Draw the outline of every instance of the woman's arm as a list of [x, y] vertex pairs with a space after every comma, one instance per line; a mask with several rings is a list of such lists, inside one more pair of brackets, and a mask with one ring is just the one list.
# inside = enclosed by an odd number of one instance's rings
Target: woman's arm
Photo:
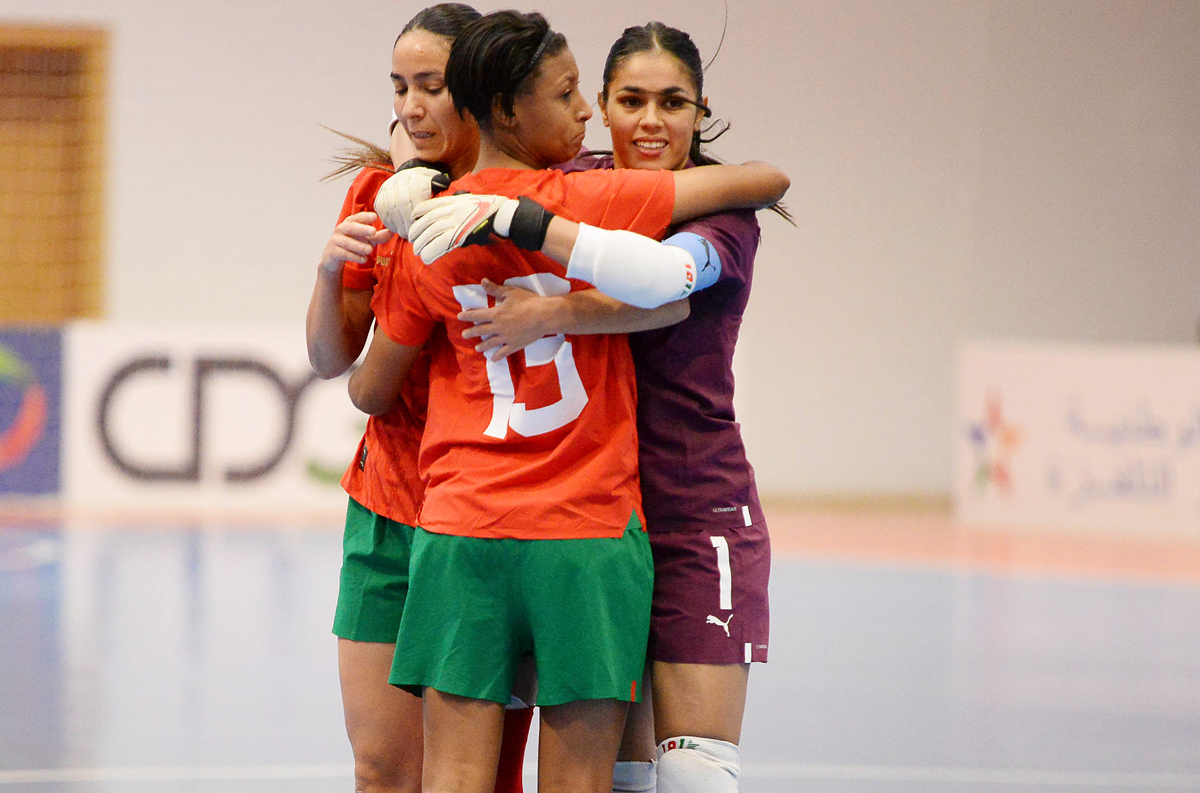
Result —
[[419, 355], [421, 348], [402, 345], [394, 341], [381, 331], [377, 331], [373, 336], [362, 365], [355, 370], [350, 377], [348, 389], [351, 400], [358, 409], [370, 415], [380, 415], [390, 410], [398, 398], [407, 375]]
[[790, 186], [790, 179], [781, 171], [763, 162], [750, 162], [740, 165], [720, 165], [702, 166], [675, 171], [675, 202], [672, 217], [672, 224], [731, 209], [762, 209], [780, 201]]
[[310, 363], [320, 378], [329, 379], [341, 375], [351, 366], [363, 349], [373, 318], [370, 307], [371, 289], [353, 290], [342, 287], [343, 272], [346, 261], [365, 263], [373, 248], [391, 237], [391, 231], [375, 229], [372, 224], [377, 217], [372, 213], [364, 212], [351, 215], [338, 224], [323, 251], [318, 266], [317, 276], [306, 318], [306, 338]]
[[[713, 252], [710, 246], [692, 240], [659, 242], [628, 231], [599, 229], [554, 215], [532, 199], [487, 195], [458, 194], [425, 201], [412, 210], [414, 221], [406, 236], [427, 265], [449, 251], [465, 245], [486, 244], [496, 238], [507, 238], [520, 248], [538, 251], [567, 267], [567, 276], [587, 281], [612, 298], [644, 309], [687, 297], [697, 286]], [[731, 209], [747, 209], [774, 204], [791, 184], [785, 174], [764, 163], [737, 165], [704, 166], [673, 172], [675, 193], [672, 221], [676, 222]]]
[[[344, 287], [343, 277], [345, 262], [366, 263], [374, 247], [390, 238], [392, 233], [373, 227], [378, 218], [375, 213], [365, 211], [351, 214], [338, 224], [321, 255], [317, 275], [306, 318], [306, 339], [310, 363], [320, 378], [330, 379], [341, 375], [352, 365], [364, 348], [374, 318], [370, 306], [372, 288], [354, 289]], [[389, 150], [392, 163], [404, 162], [412, 157], [413, 146], [402, 125], [393, 120], [390, 130]], [[342, 209], [348, 214], [355, 203], [361, 208], [365, 196], [357, 179]]]
[[457, 319], [475, 324], [463, 332], [464, 338], [481, 338], [475, 350], [489, 354], [492, 360], [501, 360], [544, 336], [562, 333], [577, 335], [636, 332], [669, 326], [686, 319], [690, 311], [690, 304], [685, 298], [651, 309], [642, 309], [622, 303], [594, 289], [578, 291], [559, 296], [540, 296], [524, 288], [499, 285], [485, 279], [483, 285], [488, 294], [496, 298], [494, 307], [464, 310]]
[[686, 298], [697, 284], [698, 262], [687, 248], [667, 242], [660, 242], [629, 231], [599, 229], [554, 215], [532, 199], [462, 193], [428, 200], [417, 206], [409, 236], [414, 250], [428, 265], [449, 251], [465, 245], [486, 244], [499, 238], [508, 238], [521, 249], [538, 251], [566, 266], [568, 277], [584, 280], [616, 300], [645, 309]]

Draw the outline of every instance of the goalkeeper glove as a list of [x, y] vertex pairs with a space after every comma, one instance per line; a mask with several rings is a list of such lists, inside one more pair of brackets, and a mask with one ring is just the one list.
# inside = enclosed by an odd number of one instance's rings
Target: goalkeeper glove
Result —
[[428, 200], [416, 208], [410, 239], [416, 252], [427, 265], [451, 250], [466, 245], [489, 244], [496, 238], [507, 238], [521, 249], [539, 251], [544, 244], [547, 229], [554, 215], [532, 199], [525, 197], [514, 199], [501, 196], [462, 193]]
[[374, 210], [386, 228], [407, 239], [413, 223], [415, 207], [436, 193], [446, 189], [451, 181], [448, 171], [440, 164], [417, 159], [413, 159], [402, 164], [394, 175], [384, 182], [378, 190], [374, 203]]

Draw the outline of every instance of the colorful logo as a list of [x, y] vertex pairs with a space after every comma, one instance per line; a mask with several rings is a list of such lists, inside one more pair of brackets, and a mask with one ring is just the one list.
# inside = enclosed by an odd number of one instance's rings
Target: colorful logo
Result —
[[46, 495], [58, 492], [60, 484], [60, 464], [62, 336], [56, 329], [1, 329], [0, 334], [0, 494]]
[[[14, 417], [0, 428], [0, 472], [15, 468], [27, 459], [30, 452], [44, 436], [47, 422], [49, 400], [45, 388], [38, 382], [31, 366], [8, 347], [0, 345], [0, 387], [16, 395]], [[8, 410], [0, 414], [0, 422], [7, 418]]]
[[986, 398], [984, 417], [982, 421], [970, 424], [968, 428], [968, 437], [975, 459], [975, 471], [974, 480], [977, 490], [982, 494], [992, 487], [1005, 496], [1011, 496], [1013, 489], [1011, 465], [1014, 453], [1022, 441], [1022, 430], [1005, 418], [1000, 397], [994, 393], [989, 393]]

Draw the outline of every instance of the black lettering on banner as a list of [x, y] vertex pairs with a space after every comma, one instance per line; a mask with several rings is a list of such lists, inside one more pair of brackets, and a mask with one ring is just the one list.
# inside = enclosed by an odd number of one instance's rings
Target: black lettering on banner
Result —
[[190, 457], [177, 467], [155, 466], [143, 466], [131, 462], [120, 453], [112, 437], [109, 419], [111, 404], [118, 389], [134, 376], [147, 372], [167, 372], [170, 368], [170, 360], [164, 356], [134, 359], [116, 370], [105, 385], [97, 406], [97, 428], [102, 448], [107, 459], [117, 468], [131, 478], [143, 481], [198, 481], [200, 469], [200, 445], [197, 438], [193, 438]]
[[285, 414], [284, 432], [275, 449], [260, 462], [246, 467], [227, 467], [222, 477], [230, 483], [248, 483], [269, 474], [285, 456], [294, 438], [298, 404], [305, 390], [318, 379], [315, 373], [310, 373], [294, 385], [290, 385], [273, 369], [261, 361], [245, 358], [200, 357], [194, 361], [191, 415], [191, 449], [187, 459], [177, 467], [135, 464], [126, 458], [113, 440], [109, 416], [114, 395], [130, 378], [148, 372], [168, 372], [172, 364], [166, 356], [152, 356], [134, 359], [116, 370], [105, 385], [98, 404], [96, 427], [105, 456], [118, 469], [133, 479], [150, 482], [198, 482], [203, 466], [203, 443], [207, 384], [214, 377], [224, 374], [252, 375], [262, 378], [273, 386], [280, 397]]

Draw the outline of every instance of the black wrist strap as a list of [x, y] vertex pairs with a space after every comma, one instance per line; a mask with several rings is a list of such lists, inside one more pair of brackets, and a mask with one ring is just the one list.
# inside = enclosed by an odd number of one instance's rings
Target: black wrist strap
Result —
[[525, 196], [521, 196], [510, 225], [508, 237], [518, 248], [534, 251], [540, 251], [544, 244], [548, 227], [555, 215], [537, 202]]

